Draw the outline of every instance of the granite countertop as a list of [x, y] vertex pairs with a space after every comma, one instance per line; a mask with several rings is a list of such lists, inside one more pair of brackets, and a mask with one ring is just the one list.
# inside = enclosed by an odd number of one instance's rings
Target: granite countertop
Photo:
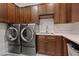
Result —
[[65, 33], [67, 34], [58, 33], [50, 34], [40, 33], [36, 33], [36, 35], [53, 35], [62, 36], [69, 39], [69, 40], [75, 42], [73, 43], [79, 44], [79, 34], [69, 34]]

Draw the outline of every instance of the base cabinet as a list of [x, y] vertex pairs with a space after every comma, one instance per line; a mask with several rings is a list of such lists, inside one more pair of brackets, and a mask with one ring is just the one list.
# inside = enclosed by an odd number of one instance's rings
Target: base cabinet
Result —
[[53, 56], [62, 56], [63, 52], [62, 54], [62, 39], [61, 38], [63, 37], [59, 36], [61, 37], [57, 36], [52, 36], [48, 35], [50, 36], [45, 35], [47, 36], [43, 35], [38, 35], [37, 38], [36, 42], [37, 40], [37, 53], [39, 53]]
[[36, 40], [37, 42], [37, 52], [40, 53], [46, 54], [45, 53], [45, 43], [44, 45], [45, 41], [44, 43], [45, 39], [45, 36], [38, 36], [38, 39]]
[[51, 55], [55, 55], [56, 52], [55, 47], [56, 49], [55, 43], [56, 45], [56, 41], [50, 39], [50, 40], [47, 41], [49, 42], [45, 42], [45, 46], [46, 54]]

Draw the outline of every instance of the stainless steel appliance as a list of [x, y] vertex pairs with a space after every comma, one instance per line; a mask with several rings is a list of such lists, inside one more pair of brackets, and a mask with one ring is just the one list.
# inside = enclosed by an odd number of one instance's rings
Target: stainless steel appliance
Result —
[[21, 25], [17, 24], [8, 24], [7, 30], [6, 33], [6, 37], [8, 41], [8, 51], [11, 53], [20, 53], [21, 52], [20, 47], [21, 49], [20, 42], [19, 37], [20, 39], [19, 34], [19, 29], [20, 27], [19, 26]]
[[79, 45], [75, 43], [69, 43], [67, 44], [68, 50], [68, 55], [71, 56], [79, 56]]
[[19, 54], [30, 55], [28, 56], [32, 55], [30, 56], [35, 55], [36, 55], [35, 41], [35, 24], [9, 24], [7, 28], [6, 34], [7, 32], [6, 36], [8, 41], [8, 50], [10, 53], [14, 53], [17, 54], [18, 53]]
[[20, 50], [22, 50], [22, 54], [29, 55], [36, 55], [35, 40], [35, 31], [34, 33], [35, 28], [35, 24], [29, 24], [27, 25], [23, 24], [20, 26], [21, 34], [21, 45], [22, 49]]

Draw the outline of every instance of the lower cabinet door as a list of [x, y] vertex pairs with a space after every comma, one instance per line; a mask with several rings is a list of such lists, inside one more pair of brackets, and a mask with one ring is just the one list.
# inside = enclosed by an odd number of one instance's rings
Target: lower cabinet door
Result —
[[57, 37], [56, 40], [56, 56], [62, 56], [63, 52], [63, 42], [61, 41], [63, 41], [61, 36], [59, 37]]
[[55, 56], [56, 54], [56, 45], [55, 47], [56, 42], [46, 42], [45, 45], [46, 45], [45, 48], [46, 54], [49, 55]]
[[44, 42], [38, 42], [38, 53], [41, 53], [45, 54], [45, 49]]
[[62, 41], [61, 37], [57, 36], [52, 36], [46, 39], [47, 42], [45, 44], [45, 50], [47, 55], [57, 56], [61, 56], [62, 54]]
[[37, 39], [37, 53], [46, 54], [46, 55], [55, 56], [62, 56], [62, 52], [63, 54], [62, 50], [63, 51], [62, 47], [63, 49], [62, 44], [63, 46], [62, 41], [62, 40], [61, 36], [38, 36]]
[[37, 36], [37, 53], [45, 54], [45, 42], [44, 44], [45, 40], [45, 36]]
[[63, 39], [63, 56], [68, 56], [67, 44], [68, 39], [64, 38]]
[[47, 55], [55, 56], [56, 54], [56, 39], [55, 38], [57, 37], [51, 36], [46, 36], [45, 46], [45, 50]]

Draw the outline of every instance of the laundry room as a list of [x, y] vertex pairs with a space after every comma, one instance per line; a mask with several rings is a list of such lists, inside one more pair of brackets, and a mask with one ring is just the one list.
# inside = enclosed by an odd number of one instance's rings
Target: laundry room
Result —
[[79, 26], [78, 27], [79, 23], [79, 11], [78, 13], [79, 9], [79, 3], [0, 3], [0, 56], [79, 56]]

